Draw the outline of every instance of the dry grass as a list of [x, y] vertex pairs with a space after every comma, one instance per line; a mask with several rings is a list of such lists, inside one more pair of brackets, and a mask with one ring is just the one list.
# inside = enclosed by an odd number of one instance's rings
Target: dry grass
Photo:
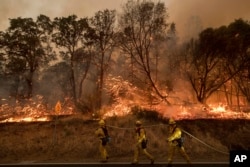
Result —
[[[33, 161], [58, 162], [68, 162], [99, 161], [98, 140], [94, 134], [95, 129], [98, 127], [97, 121], [84, 118], [80, 116], [76, 117], [61, 118], [57, 120], [55, 129], [55, 122], [33, 123], [20, 123], [0, 124], [0, 163], [9, 162]], [[155, 113], [146, 114], [139, 113], [125, 117], [115, 117], [106, 120], [107, 124], [116, 127], [109, 127], [109, 132], [112, 138], [111, 143], [107, 146], [111, 161], [131, 161], [133, 156], [134, 138], [134, 122], [138, 119], [142, 120], [145, 126], [149, 125], [164, 124], [159, 126], [147, 127], [146, 130], [147, 136], [149, 141], [148, 146], [148, 151], [155, 156], [157, 161], [166, 161], [168, 148], [166, 140], [168, 134], [167, 127], [164, 120], [158, 119]], [[227, 151], [228, 148], [240, 147], [243, 149], [250, 149], [250, 145], [248, 141], [250, 137], [249, 128], [250, 130], [250, 121], [224, 120], [184, 120], [177, 122], [180, 126], [193, 135], [217, 149]], [[228, 156], [222, 154], [210, 149], [198, 142], [194, 139], [187, 136], [185, 138], [185, 147], [192, 160], [208, 160], [221, 161], [228, 160]], [[175, 159], [181, 159], [178, 153]], [[146, 159], [142, 155], [141, 160]]]

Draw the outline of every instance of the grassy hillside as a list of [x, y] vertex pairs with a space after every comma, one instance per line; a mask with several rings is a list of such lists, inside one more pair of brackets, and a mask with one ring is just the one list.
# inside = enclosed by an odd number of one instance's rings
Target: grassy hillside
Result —
[[[40, 162], [90, 162], [99, 161], [98, 140], [94, 134], [95, 129], [98, 127], [98, 121], [77, 116], [68, 116], [70, 117], [60, 118], [51, 122], [17, 123], [10, 123], [0, 124], [0, 163], [31, 161]], [[229, 156], [216, 150], [226, 152], [237, 149], [250, 149], [250, 145], [249, 141], [250, 135], [250, 120], [215, 120], [199, 119], [197, 120], [183, 120], [177, 121], [178, 125], [186, 131], [204, 142], [212, 146], [215, 150], [212, 149], [198, 141], [195, 138], [185, 135], [185, 148], [193, 161], [228, 161]], [[166, 161], [168, 148], [166, 140], [168, 134], [167, 121], [154, 115], [141, 115], [136, 114], [123, 117], [110, 118], [106, 120], [107, 124], [113, 126], [109, 130], [112, 140], [108, 147], [108, 151], [110, 156], [110, 161], [126, 161], [132, 162], [134, 141], [134, 123], [137, 118], [141, 119], [146, 127], [146, 132], [149, 140], [148, 151], [154, 155], [157, 161]], [[177, 152], [175, 161], [184, 161]], [[144, 161], [145, 159], [142, 155], [140, 160]]]

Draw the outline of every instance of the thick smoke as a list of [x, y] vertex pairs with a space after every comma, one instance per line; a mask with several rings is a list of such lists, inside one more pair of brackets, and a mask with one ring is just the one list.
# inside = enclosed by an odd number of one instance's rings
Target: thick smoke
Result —
[[[176, 23], [178, 33], [181, 38], [187, 38], [198, 33], [203, 26], [203, 28], [210, 27], [217, 27], [222, 25], [226, 25], [232, 22], [236, 19], [241, 18], [248, 20], [250, 20], [250, 9], [249, 11], [250, 1], [248, 0], [238, 0], [240, 1], [232, 0], [211, 0], [207, 1], [201, 0], [159, 0], [165, 3], [168, 9], [169, 15], [170, 16], [169, 20]], [[48, 16], [52, 19], [55, 17], [67, 16], [75, 13], [78, 17], [89, 17], [93, 16], [96, 11], [106, 9], [116, 9], [117, 11], [121, 11], [121, 6], [127, 2], [127, 0], [57, 0], [10, 0], [0, 0], [0, 30], [5, 30], [8, 26], [9, 23], [8, 18], [25, 17], [31, 17], [36, 18], [40, 14], [44, 14]], [[158, 0], [151, 0], [156, 2], [160, 1]]]
[[37, 0], [0, 0], [0, 31], [5, 30], [9, 25], [9, 18], [26, 17], [31, 17], [35, 19], [38, 15], [43, 14], [48, 16], [52, 19], [55, 17], [61, 17], [65, 16], [66, 17], [73, 14], [77, 15], [79, 17], [93, 17], [94, 13], [100, 10], [109, 9], [117, 9], [126, 1], [124, 0], [82, 0]]
[[248, 0], [242, 0], [238, 1], [232, 0], [211, 0], [207, 1], [201, 0], [166, 0], [170, 16], [170, 20], [176, 23], [177, 30], [180, 38], [185, 39], [191, 37], [193, 35], [197, 35], [202, 28], [213, 27], [217, 27], [228, 24], [232, 22], [236, 19], [241, 18], [245, 20], [250, 20], [250, 9], [249, 11], [250, 1]]
[[[203, 29], [209, 27], [218, 27], [222, 25], [227, 25], [236, 19], [241, 18], [245, 20], [250, 20], [250, 12], [249, 8], [250, 4], [250, 0], [211, 0], [207, 1], [203, 0], [159, 0], [165, 2], [169, 15], [169, 22], [176, 22], [177, 34], [182, 41], [196, 36]], [[74, 14], [80, 17], [90, 17], [94, 16], [94, 13], [100, 10], [106, 9], [115, 9], [119, 12], [121, 12], [121, 6], [127, 2], [127, 0], [0, 0], [0, 31], [3, 31], [9, 27], [9, 18], [26, 17], [31, 17], [35, 19], [38, 15], [43, 14], [49, 16], [52, 20], [56, 17], [68, 16]], [[151, 0], [156, 2], [160, 1], [158, 0]], [[189, 97], [183, 98], [189, 100]]]

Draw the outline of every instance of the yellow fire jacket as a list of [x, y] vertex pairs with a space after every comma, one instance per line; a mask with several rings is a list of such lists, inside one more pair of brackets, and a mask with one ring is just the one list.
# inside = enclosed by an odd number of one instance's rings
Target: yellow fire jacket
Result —
[[104, 138], [105, 136], [105, 135], [101, 127], [99, 128], [95, 131], [95, 134], [100, 138]]
[[136, 137], [137, 143], [142, 143], [143, 140], [146, 140], [146, 134], [144, 129], [142, 128], [136, 128]]
[[180, 128], [176, 127], [175, 127], [172, 132], [172, 133], [168, 138], [167, 140], [170, 142], [171, 142], [175, 145], [177, 145], [178, 144], [176, 140], [180, 139], [182, 134], [182, 132]]

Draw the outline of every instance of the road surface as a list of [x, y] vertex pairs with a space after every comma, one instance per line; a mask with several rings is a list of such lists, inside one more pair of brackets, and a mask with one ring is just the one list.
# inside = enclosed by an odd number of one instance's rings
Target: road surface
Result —
[[[167, 162], [155, 162], [155, 164], [154, 165], [150, 165], [149, 162], [140, 162], [140, 163], [136, 165], [132, 165], [131, 162], [109, 162], [105, 163], [97, 162], [85, 162], [65, 163], [42, 163], [29, 161], [25, 161], [25, 162], [16, 163], [12, 163], [0, 164], [1, 167], [4, 166], [9, 166], [7, 167], [16, 166], [14, 167], [20, 166], [24, 167], [28, 166], [33, 167], [45, 166], [54, 167], [64, 166], [69, 167], [83, 166], [85, 167], [104, 166], [121, 167], [130, 166], [137, 166], [141, 167], [146, 166], [163, 167], [167, 167]], [[229, 167], [229, 162], [192, 162], [191, 166], [193, 167], [212, 167], [210, 166], [217, 167]], [[191, 165], [188, 165], [184, 162], [173, 162], [172, 166], [175, 167], [180, 167], [189, 166]]]

